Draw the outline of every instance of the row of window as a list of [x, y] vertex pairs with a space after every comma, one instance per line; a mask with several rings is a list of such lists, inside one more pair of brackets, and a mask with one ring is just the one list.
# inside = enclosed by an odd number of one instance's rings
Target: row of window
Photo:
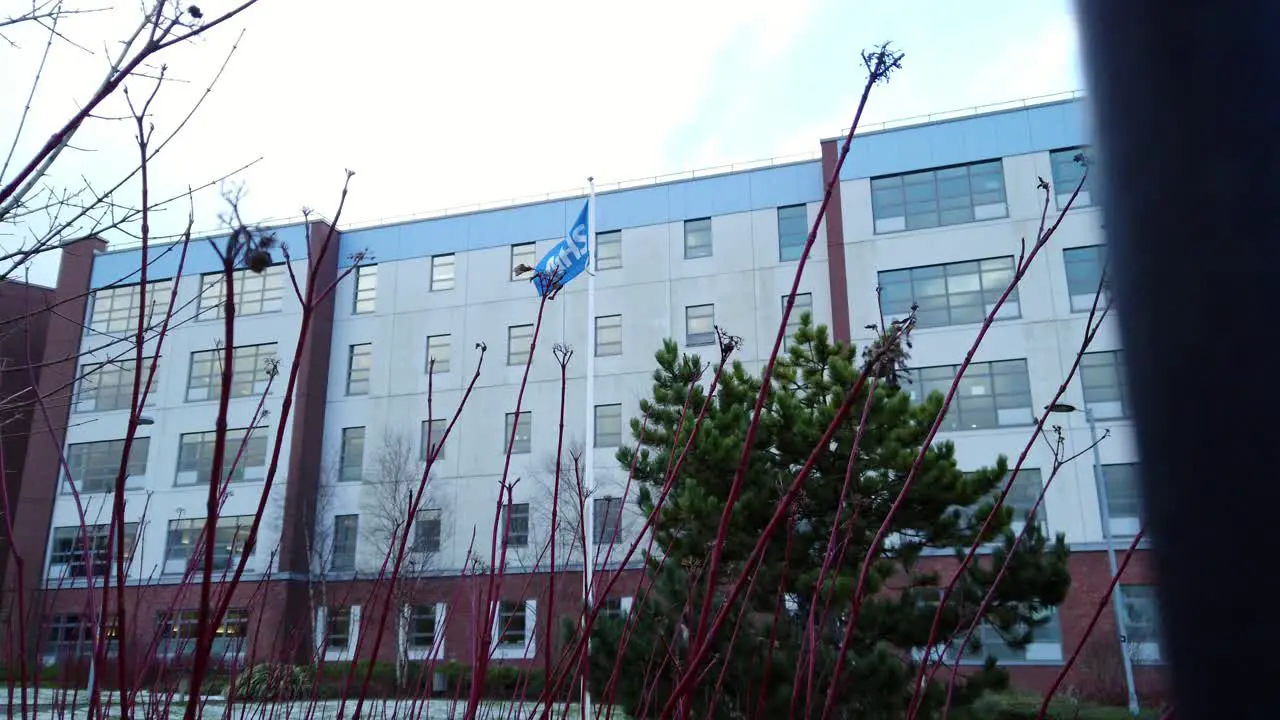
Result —
[[[1011, 283], [1016, 269], [1013, 255], [884, 271], [878, 273], [881, 308], [889, 319], [905, 318], [915, 306], [918, 328], [944, 327], [982, 322]], [[1067, 248], [1063, 252], [1071, 311], [1078, 312], [1090, 310], [1103, 279], [1105, 257], [1103, 245]], [[1021, 316], [1018, 288], [1013, 288], [996, 319], [1016, 318]], [[1104, 287], [1099, 308], [1105, 307], [1109, 299]]]
[[[1064, 660], [1062, 626], [1057, 611], [1048, 611], [1043, 619], [1047, 622], [1034, 628], [1031, 641], [1021, 646], [1015, 642], [1027, 628], [1019, 628], [1007, 635], [986, 622], [978, 626], [973, 635], [975, 647], [959, 648], [960, 635], [943, 655], [941, 643], [934, 655], [947, 663], [982, 664], [989, 655], [1001, 663], [1036, 664], [1058, 664]], [[1154, 585], [1121, 585], [1125, 623], [1127, 632], [1124, 650], [1135, 664], [1161, 663], [1159, 618]], [[919, 590], [924, 602], [935, 606], [942, 595], [938, 589]]]
[[[355, 570], [360, 527], [359, 514], [343, 514], [334, 516], [334, 532], [328, 567], [333, 571], [346, 572]], [[613, 545], [624, 540], [623, 521], [624, 501], [621, 497], [606, 496], [593, 499], [593, 536], [596, 545]], [[498, 524], [504, 546], [511, 549], [529, 548], [531, 540], [531, 505], [527, 503], [509, 503], [501, 508]], [[426, 508], [418, 511], [411, 529], [412, 537], [411, 552], [428, 554], [440, 552], [443, 546], [443, 510], [439, 508]]]
[[[806, 243], [809, 230], [807, 207], [803, 204], [777, 207], [776, 214], [779, 241], [779, 260], [784, 262], [798, 260]], [[713, 256], [712, 223], [709, 217], [684, 221], [684, 259], [706, 258]], [[377, 277], [377, 265], [359, 266], [354, 274], [353, 315], [373, 312], [375, 308]], [[597, 232], [593, 270], [600, 271], [622, 268], [622, 230]], [[456, 257], [453, 252], [431, 256], [430, 290], [434, 292], [453, 290], [456, 285]], [[538, 259], [535, 242], [514, 244], [510, 246], [509, 280], [526, 281], [531, 276], [516, 269], [536, 266]]]
[[[1034, 421], [1035, 414], [1026, 359], [971, 363], [961, 381], [941, 427], [945, 431], [962, 431], [1027, 425]], [[1080, 358], [1079, 375], [1085, 405], [1099, 420], [1129, 417], [1130, 403], [1122, 350], [1087, 353]], [[70, 444], [67, 449], [68, 467], [81, 492], [101, 492], [113, 489], [124, 448], [123, 439]], [[243, 428], [227, 430], [228, 441], [218, 477], [238, 482], [264, 478], [268, 452], [268, 432], [262, 427], [251, 433]], [[176, 485], [207, 485], [214, 475], [212, 464], [216, 435], [211, 431], [180, 435]], [[348, 482], [362, 481], [365, 469], [365, 427], [345, 427], [341, 432], [338, 480]], [[935, 391], [947, 394], [959, 366], [936, 366], [910, 369], [908, 391], [917, 403]], [[616, 447], [622, 444], [625, 425], [621, 403], [608, 403], [595, 406], [593, 447]], [[533, 412], [524, 410], [517, 420], [516, 413], [507, 413], [499, 446], [504, 454], [509, 445], [512, 454], [532, 453]], [[439, 447], [449, 422], [443, 418], [421, 423], [418, 458], [423, 461]], [[136, 437], [126, 469], [127, 478], [138, 479], [146, 473], [150, 438]], [[354, 382], [368, 384], [367, 367], [348, 377], [348, 388]], [[444, 448], [439, 448], [436, 459], [443, 458]]]
[[[121, 549], [110, 536], [110, 524], [54, 527], [50, 552], [48, 580], [69, 578], [100, 577], [111, 571], [108, 561], [108, 550], [113, 547]], [[206, 518], [177, 518], [169, 521], [161, 570], [163, 575], [181, 575], [190, 570], [201, 571], [206, 554], [202, 539]], [[252, 515], [218, 517], [213, 533], [213, 571], [232, 570], [243, 553], [253, 521]], [[121, 551], [126, 564], [130, 562], [136, 549], [139, 527], [137, 523], [126, 523], [124, 529], [125, 543]]]
[[[135, 359], [121, 359], [102, 363], [88, 364], [82, 367], [75, 391], [75, 409], [79, 412], [101, 412], [131, 408], [137, 364]], [[273, 369], [278, 361], [277, 343], [236, 346], [233, 351], [230, 398], [258, 397], [266, 391]], [[222, 387], [224, 349], [191, 352], [185, 402], [199, 402], [217, 400]], [[148, 405], [154, 402], [155, 378], [159, 370], [159, 363], [148, 357], [143, 364], [142, 373], [150, 379], [147, 394]], [[151, 372], [153, 363], [157, 372]]]
[[[878, 234], [947, 226], [1007, 217], [1008, 210], [1003, 160], [993, 159], [977, 162], [872, 178], [870, 184], [874, 231]], [[1058, 208], [1062, 207], [1084, 178], [1084, 164], [1076, 158], [1082, 154], [1082, 147], [1057, 149], [1050, 153], [1051, 172]], [[1089, 183], [1086, 179], [1075, 204], [1080, 207], [1090, 204]]]
[[[114, 546], [107, 524], [54, 527], [50, 551], [48, 579], [101, 577], [112, 571], [109, 565], [109, 550]], [[161, 571], [164, 575], [179, 575], [192, 570], [202, 570], [205, 552], [201, 539], [205, 518], [180, 518], [169, 521]], [[219, 516], [213, 532], [213, 570], [232, 570], [244, 551], [253, 516]], [[342, 572], [355, 570], [359, 534], [359, 514], [335, 515], [329, 569]], [[596, 545], [613, 545], [623, 540], [623, 498], [606, 496], [593, 499], [593, 532]], [[439, 553], [443, 546], [443, 509], [425, 508], [418, 511], [412, 529], [412, 553]], [[510, 503], [502, 508], [499, 527], [503, 529], [503, 544], [510, 549], [528, 548], [532, 539], [530, 503]], [[127, 565], [132, 559], [138, 537], [139, 523], [126, 523], [124, 529], [125, 544], [122, 554]]]
[[[1016, 269], [1013, 255], [976, 260], [884, 271], [877, 273], [883, 314], [893, 319], [904, 317], [916, 308], [918, 328], [944, 327], [982, 322], [1009, 285]], [[129, 359], [84, 366], [77, 393], [76, 410], [83, 412], [115, 410], [131, 406], [135, 362]], [[1077, 312], [1090, 310], [1104, 273], [1105, 255], [1102, 245], [1069, 248], [1063, 251], [1071, 310]], [[237, 346], [234, 351], [231, 397], [236, 398], [258, 395], [266, 389], [271, 370], [278, 361], [277, 343]], [[215, 349], [191, 353], [186, 402], [214, 400], [221, 387], [223, 350]], [[690, 347], [715, 343], [715, 304], [698, 304], [685, 307], [685, 341]], [[372, 361], [372, 343], [362, 343], [349, 346], [347, 395], [367, 395]], [[622, 315], [616, 314], [595, 317], [595, 355], [616, 356], [622, 353]], [[534, 328], [533, 323], [508, 326], [507, 365], [524, 365], [528, 359]], [[446, 373], [451, 369], [452, 335], [434, 334], [427, 337], [427, 372]], [[356, 302], [372, 309], [373, 289], [359, 283], [376, 282], [376, 265], [357, 270]], [[797, 294], [787, 334], [793, 334], [803, 312], [813, 312], [812, 293]], [[1016, 288], [1009, 292], [998, 319], [1020, 317], [1019, 293]], [[780, 307], [785, 310], [788, 296], [780, 296]]]
[[[496, 604], [491, 640], [494, 657], [526, 656], [533, 645], [533, 634], [536, 627], [536, 600], [503, 600]], [[444, 619], [447, 612], [447, 603], [406, 604], [403, 613], [403, 641], [411, 657], [429, 654], [439, 657], [443, 650]], [[322, 651], [328, 660], [342, 658], [359, 643], [361, 605], [319, 608], [318, 636]], [[600, 600], [599, 617], [623, 618], [632, 608], [632, 597], [611, 597]]]
[[[124, 439], [110, 440], [68, 444], [67, 450], [67, 469], [79, 493], [113, 492], [125, 448]], [[251, 432], [246, 428], [228, 429], [221, 467], [217, 471], [216, 478], [232, 482], [258, 481], [265, 479], [268, 453], [268, 429], [260, 426]], [[208, 485], [215, 476], [213, 461], [216, 439], [216, 431], [180, 434], [178, 459], [175, 477], [175, 486]], [[151, 437], [135, 437], [131, 447], [125, 469], [125, 489], [136, 489], [147, 472]], [[68, 483], [63, 492], [72, 491]]]
[[[173, 292], [173, 279], [147, 282], [144, 298], [137, 284], [100, 289], [93, 293], [87, 315], [86, 332], [114, 335], [136, 332], [144, 303], [147, 310], [147, 324], [167, 309]], [[236, 317], [278, 312], [282, 309], [286, 270], [284, 265], [273, 265], [260, 272], [244, 269], [233, 272], [234, 303]], [[223, 317], [226, 298], [226, 280], [221, 272], [202, 274], [195, 315], [202, 319], [214, 319]]]
[[[88, 657], [94, 650], [93, 623], [90, 616], [79, 614], [57, 614], [46, 621], [44, 653], [47, 662]], [[404, 605], [401, 642], [411, 654], [441, 654], [446, 603], [415, 603]], [[498, 602], [493, 640], [495, 649], [526, 649], [531, 643], [531, 634], [536, 625], [536, 600]], [[328, 656], [345, 654], [356, 646], [358, 641], [360, 606], [318, 607], [318, 624], [322, 629], [317, 638], [323, 652]], [[157, 613], [158, 657], [179, 657], [193, 654], [198, 636], [199, 610], [180, 610]], [[243, 655], [248, 635], [249, 617], [245, 608], [228, 608], [222, 623], [215, 632], [212, 656], [216, 658], [234, 658]], [[612, 597], [601, 600], [599, 612], [601, 617], [620, 618], [630, 611], [631, 598]], [[103, 625], [107, 654], [113, 657], [117, 652], [119, 636], [114, 617], [106, 617]]]
[[[870, 179], [872, 213], [875, 233], [887, 233], [959, 224], [1008, 216], [1003, 160], [995, 159]], [[86, 326], [93, 332], [113, 334], [136, 330], [143, 301], [135, 285], [103, 289], [94, 293]], [[237, 316], [280, 311], [282, 305], [285, 269], [277, 264], [260, 273], [244, 270], [236, 271], [233, 278]], [[803, 203], [776, 208], [779, 261], [798, 261], [806, 244], [809, 228], [807, 208]], [[1083, 148], [1073, 147], [1050, 152], [1051, 175], [1059, 207], [1063, 206], [1084, 177], [1084, 165], [1079, 159]], [[683, 254], [686, 260], [713, 257], [714, 247], [711, 217], [684, 220]], [[220, 318], [226, 295], [225, 278], [221, 272], [202, 274], [197, 316]], [[369, 265], [356, 268], [351, 312], [358, 315], [376, 310], [377, 265]], [[622, 267], [622, 231], [597, 232], [593, 269], [603, 271]], [[450, 291], [456, 287], [456, 256], [450, 253], [431, 256], [430, 291]], [[510, 281], [528, 280], [514, 269], [520, 266], [535, 266], [538, 260], [535, 242], [510, 245]], [[158, 308], [166, 307], [173, 289], [172, 279], [148, 283], [146, 303], [149, 317]], [[1075, 204], [1082, 206], [1092, 203], [1087, 180]]]
[[[44, 651], [46, 662], [88, 657], [94, 650], [93, 623], [90, 616], [75, 614], [60, 614], [49, 617], [46, 625]], [[156, 627], [158, 638], [155, 654], [159, 657], [179, 657], [192, 655], [196, 648], [199, 624], [199, 610], [181, 610], [157, 613]], [[219, 659], [235, 658], [243, 653], [248, 632], [248, 612], [243, 608], [228, 608], [222, 623], [214, 633], [210, 656]], [[115, 616], [107, 615], [103, 625], [107, 654], [112, 657], [117, 653], [119, 634]]]

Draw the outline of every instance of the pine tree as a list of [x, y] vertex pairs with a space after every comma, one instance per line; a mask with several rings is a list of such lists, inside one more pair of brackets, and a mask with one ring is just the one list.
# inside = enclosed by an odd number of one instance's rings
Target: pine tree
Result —
[[[916, 403], [894, 373], [876, 372], [882, 378], [875, 389], [847, 498], [839, 502], [869, 383], [809, 477], [784, 530], [774, 534], [752, 580], [714, 643], [690, 701], [690, 718], [795, 718], [820, 716], [849, 614], [861, 562], [904, 483], [943, 402], [938, 394]], [[724, 370], [713, 402], [655, 523], [655, 554], [646, 559], [646, 587], [627, 620], [598, 620], [593, 634], [591, 683], [603, 693], [616, 661], [622, 665], [612, 697], [633, 718], [656, 717], [690, 660], [689, 645], [706, 590], [705, 563], [716, 537], [761, 381], [738, 362]], [[925, 554], [966, 554], [1002, 488], [1009, 468], [1005, 456], [977, 472], [959, 469], [951, 442], [934, 442], [869, 571], [867, 591], [840, 678], [836, 717], [902, 719], [912, 696], [920, 648], [927, 642], [940, 590], [950, 577], [927, 572], [918, 560]], [[778, 506], [779, 501], [834, 417], [863, 368], [852, 346], [831, 341], [824, 326], [814, 327], [806, 312], [785, 356], [780, 358], [751, 452], [742, 492], [733, 509], [711, 607], [714, 615]], [[683, 449], [705, 398], [700, 357], [681, 354], [669, 339], [657, 353], [652, 397], [641, 401], [647, 427], [633, 419], [631, 431], [640, 444], [635, 473], [641, 512], [652, 513], [673, 457]], [[1070, 582], [1064, 537], [1049, 539], [1031, 522], [982, 619], [1015, 647], [1029, 642], [1051, 608], [1062, 602]], [[1002, 506], [984, 539], [993, 549], [969, 567], [946, 605], [938, 638], [960, 640], [1013, 545], [1013, 510]], [[1008, 675], [988, 656], [984, 665], [959, 681], [950, 706], [967, 707], [984, 691], [1006, 687]], [[927, 691], [918, 718], [935, 717], [945, 697], [944, 672]], [[844, 549], [821, 588], [817, 587], [833, 526]], [[813, 604], [825, 619], [812, 649], [803, 642]], [[814, 699], [807, 713], [802, 709], [812, 664]], [[616, 459], [629, 469], [636, 450], [623, 446]], [[625, 651], [620, 646], [624, 621], [632, 624]], [[986, 657], [976, 640], [965, 657]], [[792, 708], [794, 684], [801, 683], [800, 701]], [[676, 436], [692, 384], [687, 418]]]

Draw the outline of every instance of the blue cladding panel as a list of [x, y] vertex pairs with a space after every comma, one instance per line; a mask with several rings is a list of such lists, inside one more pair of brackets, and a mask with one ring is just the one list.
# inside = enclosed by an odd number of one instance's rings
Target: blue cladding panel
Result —
[[[617, 230], [821, 200], [821, 164], [817, 161], [597, 194], [597, 221], [599, 230]], [[363, 249], [371, 252], [374, 262], [386, 262], [528, 242], [562, 238], [586, 198], [577, 198], [351, 231], [343, 234], [341, 266], [351, 265], [351, 254]]]
[[[99, 288], [116, 284], [126, 285], [140, 282], [141, 249], [129, 249], [99, 255], [94, 260], [90, 282], [91, 288]], [[225, 243], [225, 235], [213, 238], [192, 239], [189, 244], [182, 270], [184, 278], [222, 270], [222, 262], [214, 247], [215, 243], [220, 249]], [[148, 281], [172, 278], [177, 273], [182, 254], [181, 244], [151, 246], [148, 250]], [[279, 242], [287, 245], [292, 258], [298, 260], [307, 258], [306, 227], [302, 224], [273, 228]], [[273, 261], [283, 261], [283, 255], [278, 245], [272, 252]]]
[[764, 209], [820, 201], [825, 180], [822, 174], [821, 164], [816, 162], [771, 168], [766, 172], [758, 172], [747, 175], [750, 179], [751, 204], [753, 209]]
[[[1089, 144], [1085, 101], [1076, 100], [856, 136], [840, 176], [844, 181]], [[597, 198], [598, 230], [615, 230], [820, 201], [823, 181], [820, 162], [812, 161], [602, 193]], [[582, 197], [350, 231], [342, 235], [339, 263], [346, 268], [355, 252], [367, 249], [379, 263], [528, 242], [562, 238], [581, 207]], [[138, 251], [125, 251], [99, 256], [95, 262], [92, 284], [97, 288], [137, 273]], [[206, 241], [193, 242], [184, 273], [190, 275], [218, 270], [218, 260]], [[278, 231], [297, 258], [305, 256], [304, 227], [298, 224]], [[152, 277], [171, 277], [177, 266], [177, 250], [155, 260], [150, 270]]]
[[640, 188], [597, 196], [597, 222], [599, 230], [608, 231], [631, 227], [641, 227], [665, 222], [669, 216], [668, 207], [668, 187], [664, 185]]
[[742, 212], [751, 210], [750, 180], [746, 173], [707, 178], [686, 183], [679, 183], [668, 186], [668, 222]]
[[1085, 101], [1070, 101], [1041, 106], [856, 136], [848, 158], [841, 172], [841, 180], [845, 181], [1045, 151], [1062, 147], [1090, 144]]

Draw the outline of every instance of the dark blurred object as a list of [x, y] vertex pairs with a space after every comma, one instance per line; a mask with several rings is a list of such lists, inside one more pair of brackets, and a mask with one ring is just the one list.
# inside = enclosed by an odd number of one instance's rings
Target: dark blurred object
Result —
[[1116, 299], [1135, 407], [1148, 531], [1155, 547], [1162, 621], [1178, 720], [1273, 719], [1279, 714], [1280, 619], [1264, 576], [1280, 541], [1276, 528], [1280, 489], [1272, 456], [1276, 422], [1269, 409], [1273, 388], [1266, 379], [1277, 367], [1275, 338], [1280, 322], [1271, 304], [1280, 260], [1280, 207], [1271, 178], [1280, 168], [1280, 41], [1280, 3], [1235, 0], [1210, 3], [1172, 3], [1165, 0], [1082, 0], [1078, 3], [1098, 150], [1094, 181], [1100, 181]]

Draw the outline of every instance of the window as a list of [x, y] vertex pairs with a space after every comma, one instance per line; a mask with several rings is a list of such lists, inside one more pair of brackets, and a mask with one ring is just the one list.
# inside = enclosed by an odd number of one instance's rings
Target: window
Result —
[[622, 432], [622, 417], [621, 404], [595, 405], [594, 412], [594, 447], [616, 447], [621, 444]]
[[434, 419], [429, 422], [424, 420], [421, 425], [420, 454], [420, 460], [427, 461], [429, 452], [436, 452], [440, 448], [436, 456], [436, 460], [443, 460], [446, 452], [441, 447], [447, 427], [449, 421], [442, 419]]
[[[1029, 376], [1025, 359], [970, 364], [960, 382], [941, 429], [945, 431], [955, 431], [1025, 425], [1033, 422]], [[958, 366], [938, 366], [910, 370], [912, 400], [922, 403], [933, 391], [946, 395], [955, 377]]]
[[363, 459], [366, 429], [362, 427], [352, 427], [342, 429], [340, 454], [339, 475], [339, 482], [360, 482], [363, 478]]
[[[1061, 623], [1057, 611], [1048, 608], [1039, 616], [1045, 623], [1031, 628], [1018, 626], [1009, 631], [1002, 632], [992, 625], [985, 622], [979, 625], [971, 639], [975, 646], [964, 648], [958, 662], [966, 664], [980, 664], [990, 655], [1001, 663], [1059, 663], [1063, 660]], [[955, 663], [962, 634], [946, 653], [946, 660]], [[1010, 643], [1021, 638], [1030, 629], [1031, 641], [1022, 647], [1015, 647]]]
[[1125, 585], [1121, 587], [1128, 651], [1133, 662], [1150, 663], [1157, 663], [1161, 661], [1160, 646], [1160, 624], [1155, 585]]
[[[233, 272], [235, 316], [241, 316], [279, 312], [282, 308], [284, 265], [274, 265], [259, 273], [246, 269]], [[205, 319], [222, 317], [226, 298], [226, 278], [222, 272], [203, 274], [201, 294], [198, 305], [198, 315]]]
[[686, 220], [684, 224], [684, 259], [692, 259], [712, 256], [713, 252], [712, 239], [712, 229], [710, 217], [700, 219]]
[[623, 499], [616, 497], [602, 497], [594, 499], [593, 506], [593, 522], [595, 542], [599, 544], [614, 544], [621, 536], [621, 514], [623, 510]]
[[807, 207], [803, 204], [777, 208], [777, 218], [779, 242], [779, 258], [781, 262], [795, 261], [799, 260], [802, 254], [806, 243], [809, 230], [809, 223], [807, 215]]
[[[1013, 485], [1005, 499], [1003, 506], [1012, 512], [1011, 530], [1015, 535], [1021, 533], [1031, 511], [1036, 505], [1043, 487], [1042, 477], [1039, 469], [1033, 469], [1023, 467], [1018, 473]], [[994, 502], [1003, 491], [1008, 479], [1008, 473], [999, 484], [991, 489], [989, 500]], [[1045, 530], [1045, 516], [1044, 503], [1042, 503], [1035, 517], [1041, 528]], [[975, 515], [972, 519], [976, 527], [980, 527], [987, 517]]]
[[350, 345], [349, 350], [346, 389], [347, 396], [360, 396], [369, 394], [372, 359], [372, 343], [367, 343]]
[[527, 279], [527, 277], [522, 276], [517, 272], [516, 268], [522, 265], [529, 267], [534, 267], [537, 261], [536, 254], [536, 243], [523, 243], [511, 245], [511, 256], [510, 260], [511, 264], [510, 279], [516, 281]]
[[984, 162], [871, 179], [872, 207], [876, 234], [935, 227], [1006, 217], [1007, 211], [1002, 160], [993, 160]]
[[526, 603], [522, 601], [500, 601], [499, 606], [497, 636], [497, 646], [524, 648], [528, 642], [528, 626], [526, 612]]
[[91, 654], [94, 650], [94, 646], [91, 626], [80, 614], [53, 615], [46, 622], [47, 627], [44, 653], [45, 657], [68, 658]]
[[1099, 419], [1122, 418], [1129, 415], [1128, 389], [1122, 351], [1103, 352], [1086, 353], [1081, 356], [1079, 370], [1085, 405], [1092, 410], [1095, 417]]
[[433, 553], [440, 551], [442, 540], [442, 510], [438, 508], [426, 508], [418, 511], [414, 528], [414, 542], [412, 548], [414, 552]]
[[352, 608], [348, 607], [328, 608], [325, 638], [327, 650], [334, 651], [345, 650], [349, 648], [352, 626]]
[[[1075, 312], [1087, 312], [1093, 309], [1095, 297], [1103, 280], [1103, 272], [1106, 262], [1104, 245], [1067, 248], [1063, 251], [1066, 276], [1071, 310]], [[1103, 284], [1103, 294], [1099, 299], [1099, 308], [1107, 307], [1110, 298], [1107, 286]]]
[[[72, 444], [67, 447], [67, 462], [71, 477], [75, 482], [77, 492], [85, 493], [113, 492], [124, 450], [125, 439]], [[146, 474], [149, 445], [149, 437], [135, 437], [130, 449], [130, 457], [126, 469], [126, 489], [133, 487], [132, 479], [140, 478]], [[72, 492], [68, 483], [63, 487], [64, 492]]]
[[599, 617], [614, 619], [620, 619], [626, 615], [628, 609], [624, 607], [623, 598], [612, 597], [614, 598], [605, 598], [599, 602]]
[[616, 269], [622, 267], [622, 232], [618, 230], [596, 234], [596, 246], [595, 269], [600, 270]]
[[126, 334], [137, 330], [143, 304], [147, 307], [146, 324], [150, 327], [158, 312], [162, 317], [167, 311], [173, 288], [171, 280], [147, 282], [145, 298], [141, 297], [140, 284], [118, 287], [102, 288], [91, 295], [88, 326], [89, 331], [107, 334]]
[[438, 626], [437, 608], [436, 604], [412, 605], [409, 610], [408, 635], [408, 647], [415, 650], [430, 650], [435, 646]]
[[[184, 610], [174, 613], [164, 612], [158, 613], [159, 639], [156, 654], [163, 657], [193, 654], [196, 649], [200, 614], [200, 610]], [[221, 626], [214, 630], [212, 644], [210, 648], [210, 658], [219, 661], [243, 655], [249, 622], [247, 611], [241, 608], [229, 608], [224, 616]]]
[[519, 325], [508, 327], [508, 353], [507, 364], [514, 366], [524, 366], [529, 362], [533, 333], [533, 325]]
[[[126, 409], [130, 409], [132, 405], [136, 360], [130, 359], [87, 365], [83, 367], [79, 378], [75, 402], [77, 412], [99, 412]], [[147, 392], [146, 402], [149, 406], [155, 402], [155, 376], [151, 375], [152, 358], [144, 359], [143, 370], [144, 377], [150, 377], [151, 384]]]
[[[790, 342], [801, 327], [803, 314], [809, 312], [812, 320], [813, 301], [811, 293], [797, 293], [791, 313], [788, 317], [784, 340], [783, 349], [787, 348]], [[789, 295], [782, 295], [781, 300], [781, 312], [785, 313]]]
[[448, 373], [450, 369], [451, 349], [451, 335], [447, 334], [429, 336], [427, 340], [427, 373]]
[[713, 344], [716, 340], [714, 310], [714, 304], [686, 306], [686, 345], [693, 346]]
[[[206, 524], [206, 517], [169, 520], [163, 574], [182, 574], [188, 569], [188, 564], [195, 569], [201, 569], [205, 554], [202, 540]], [[218, 517], [213, 535], [214, 571], [232, 570], [244, 552], [249, 533], [254, 519], [253, 515]]]
[[1142, 525], [1145, 517], [1142, 502], [1138, 475], [1139, 469], [1138, 463], [1101, 465], [1107, 511], [1110, 519], [1110, 532], [1113, 537], [1133, 537]]
[[[892, 319], [906, 318], [913, 304], [917, 305], [917, 327], [923, 328], [948, 326], [982, 322], [1012, 281], [1014, 270], [1014, 258], [1010, 256], [973, 261], [879, 272], [878, 279], [884, 313]], [[1018, 290], [1014, 288], [996, 318], [1018, 317], [1020, 313]]]
[[334, 529], [331, 564], [331, 569], [335, 571], [349, 571], [354, 570], [356, 556], [358, 525], [359, 515], [353, 514], [349, 515], [337, 515], [334, 519]]
[[528, 503], [510, 503], [502, 507], [499, 530], [505, 530], [505, 543], [507, 547], [527, 547], [529, 543], [530, 527], [530, 507]]
[[[64, 578], [82, 578], [92, 576], [97, 579], [114, 572], [114, 560], [108, 564], [108, 551], [112, 543], [110, 524], [60, 527], [54, 529], [49, 564], [48, 580]], [[127, 567], [130, 563], [137, 539], [138, 522], [124, 524], [125, 547], [124, 560]]]
[[[520, 412], [519, 422], [516, 423], [515, 413], [506, 413], [505, 433], [503, 437], [503, 445], [504, 451], [510, 442], [512, 454], [526, 454], [531, 452], [531, 411]], [[512, 438], [513, 426], [515, 431], [514, 442]]]
[[[267, 460], [267, 429], [260, 427], [255, 429], [245, 442], [248, 429], [231, 429], [227, 430], [223, 459], [223, 465], [218, 474], [219, 481], [225, 481], [230, 476], [230, 482], [256, 481], [264, 479]], [[176, 485], [207, 485], [211, 481], [213, 456], [216, 445], [216, 431], [182, 434], [180, 440]]]
[[455, 285], [455, 257], [453, 253], [432, 256], [431, 265], [431, 279], [430, 290], [434, 292], [452, 290]]
[[[1058, 208], [1064, 207], [1085, 176], [1085, 164], [1077, 160], [1077, 156], [1084, 160], [1088, 154], [1084, 147], [1076, 147], [1051, 151], [1050, 156], [1053, 186]], [[1079, 207], [1091, 205], [1091, 179], [1086, 179], [1072, 207]]]
[[616, 356], [622, 353], [621, 315], [611, 315], [607, 316], [598, 316], [595, 320], [595, 356]]
[[[233, 351], [231, 387], [231, 398], [258, 397], [267, 390], [270, 374], [278, 358], [277, 343], [237, 346]], [[222, 387], [223, 362], [225, 355], [225, 349], [217, 348], [191, 353], [189, 379], [186, 396], [186, 402], [218, 400]]]
[[362, 314], [374, 312], [376, 305], [377, 277], [377, 265], [366, 265], [357, 267], [354, 274], [353, 314]]

